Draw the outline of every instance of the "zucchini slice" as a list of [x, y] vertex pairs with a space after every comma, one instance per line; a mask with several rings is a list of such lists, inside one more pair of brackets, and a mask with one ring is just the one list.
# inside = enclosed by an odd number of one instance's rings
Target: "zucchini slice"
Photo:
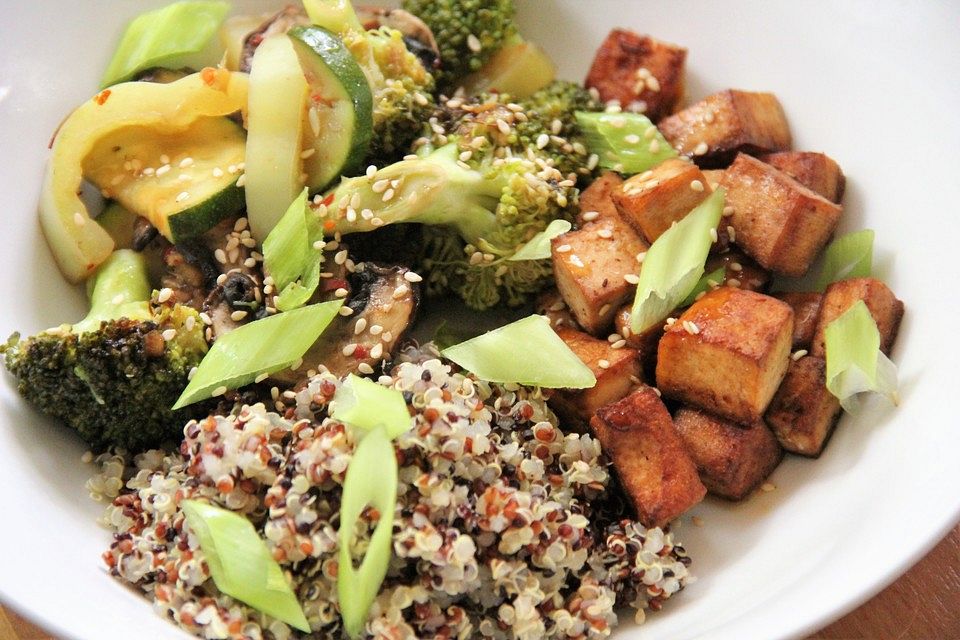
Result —
[[363, 71], [340, 39], [329, 31], [317, 26], [300, 26], [290, 29], [288, 33], [301, 64], [309, 89], [303, 145], [304, 171], [307, 175], [306, 182], [312, 193], [320, 191], [341, 175], [350, 175], [358, 170], [368, 151], [373, 129], [372, 92]]
[[83, 173], [90, 181], [125, 208], [146, 218], [167, 238], [174, 243], [200, 234], [241, 210], [244, 204], [243, 189], [237, 185], [244, 159], [245, 137], [243, 129], [232, 120], [222, 117], [202, 117], [189, 124], [186, 128], [175, 132], [134, 125], [118, 128], [102, 137], [83, 161]]

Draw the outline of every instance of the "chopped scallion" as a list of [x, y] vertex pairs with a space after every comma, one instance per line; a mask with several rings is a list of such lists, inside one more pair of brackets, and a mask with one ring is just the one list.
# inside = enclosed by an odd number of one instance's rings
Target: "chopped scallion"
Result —
[[338, 300], [304, 307], [264, 318], [242, 326], [218, 338], [200, 364], [195, 374], [173, 408], [177, 409], [213, 396], [228, 389], [235, 389], [255, 381], [259, 375], [273, 373], [296, 364], [316, 341], [338, 313], [343, 301]]
[[330, 415], [334, 419], [367, 431], [383, 428], [389, 438], [394, 438], [408, 430], [413, 425], [403, 394], [395, 389], [383, 386], [371, 380], [350, 374], [339, 387], [334, 397], [334, 407]]
[[704, 201], [664, 233], [651, 245], [643, 261], [631, 316], [632, 320], [631, 329], [637, 334], [664, 320], [693, 290], [704, 271], [704, 265], [713, 241], [711, 232], [719, 223], [724, 205], [725, 192], [722, 188], [716, 190]]
[[596, 378], [588, 367], [577, 357], [554, 331], [545, 317], [532, 315], [443, 350], [443, 355], [483, 380], [504, 383], [515, 383], [550, 388], [592, 388], [596, 383]]
[[897, 392], [897, 367], [880, 351], [880, 335], [875, 321], [865, 303], [861, 300], [828, 325], [825, 332], [826, 370], [826, 384], [829, 391], [839, 399], [844, 410], [853, 413], [859, 410], [865, 393], [874, 392], [886, 397], [896, 405], [899, 400]]
[[212, 578], [220, 591], [305, 633], [310, 633], [310, 626], [299, 603], [284, 574], [250, 521], [245, 517], [234, 512], [198, 500], [183, 500], [180, 505], [190, 529], [197, 537]]
[[141, 14], [128, 25], [101, 81], [104, 87], [128, 80], [138, 72], [156, 66], [181, 66], [186, 62], [185, 57], [201, 52], [214, 35], [231, 7], [228, 2], [212, 0], [182, 0], [158, 9]]
[[315, 241], [322, 239], [323, 233], [318, 218], [307, 205], [308, 190], [304, 189], [288, 208], [286, 212], [269, 234], [263, 244], [264, 266], [266, 274], [272, 278], [274, 287], [279, 293], [274, 304], [281, 311], [288, 311], [305, 305], [318, 287], [322, 255], [313, 245]]
[[643, 172], [670, 158], [678, 156], [677, 152], [647, 117], [640, 114], [630, 113], [611, 113], [577, 112], [575, 118], [586, 136], [588, 149], [599, 157], [599, 166], [625, 174], [634, 174]]
[[[340, 610], [345, 629], [350, 637], [357, 637], [362, 632], [371, 606], [386, 575], [392, 551], [392, 528], [397, 499], [397, 486], [398, 468], [393, 444], [384, 429], [379, 428], [365, 434], [356, 449], [348, 467], [343, 485], [338, 536], [339, 556], [337, 587]], [[355, 567], [351, 552], [356, 534], [356, 524], [368, 504], [379, 512], [379, 520], [369, 540], [365, 554], [359, 568]]]
[[565, 220], [558, 219], [552, 221], [545, 230], [538, 233], [514, 254], [507, 259], [511, 261], [534, 260], [546, 259], [551, 257], [551, 241], [552, 239], [569, 231], [572, 227], [571, 223]]
[[873, 230], [866, 229], [843, 235], [832, 241], [825, 251], [824, 264], [817, 282], [817, 289], [823, 292], [830, 283], [849, 278], [870, 277], [872, 270], [872, 261], [873, 245], [875, 234]]
[[706, 293], [716, 286], [723, 284], [726, 277], [726, 270], [725, 265], [703, 276], [687, 296], [678, 306], [683, 307], [689, 306], [696, 302], [698, 296], [702, 293]]

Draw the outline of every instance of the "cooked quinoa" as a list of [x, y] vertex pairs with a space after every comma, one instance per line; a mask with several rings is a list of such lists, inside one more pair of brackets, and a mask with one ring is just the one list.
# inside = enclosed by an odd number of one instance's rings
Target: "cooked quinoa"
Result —
[[[638, 621], [690, 582], [689, 559], [668, 529], [647, 529], [626, 515], [598, 442], [589, 435], [562, 434], [539, 389], [485, 383], [452, 369], [437, 358], [399, 363], [380, 383], [401, 390], [416, 417], [414, 428], [395, 440], [399, 477], [391, 567], [365, 627], [368, 635], [380, 638], [596, 638], [609, 636], [617, 620], [616, 607], [633, 607]], [[92, 494], [111, 499], [103, 521], [116, 533], [103, 557], [113, 576], [142, 588], [160, 612], [202, 638], [325, 638], [342, 636], [337, 605], [337, 535], [341, 487], [356, 441], [350, 428], [326, 416], [339, 381], [323, 372], [290, 399], [282, 416], [258, 404], [186, 425], [179, 454], [154, 450], [132, 458], [118, 453], [99, 456], [102, 472], [88, 484]], [[314, 632], [308, 637], [216, 590], [197, 540], [177, 506], [184, 498], [201, 498], [250, 517], [287, 575]], [[367, 533], [380, 516], [367, 509]], [[366, 537], [360, 535], [354, 558], [363, 553]]]

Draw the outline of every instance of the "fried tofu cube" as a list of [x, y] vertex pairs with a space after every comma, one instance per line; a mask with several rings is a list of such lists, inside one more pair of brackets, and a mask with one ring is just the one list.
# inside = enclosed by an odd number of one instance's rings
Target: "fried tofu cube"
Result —
[[805, 274], [813, 260], [831, 237], [839, 221], [842, 208], [809, 189], [779, 170], [750, 156], [741, 153], [723, 175], [720, 186], [727, 188], [726, 203], [733, 211], [724, 219], [734, 232], [730, 239], [765, 268], [783, 275], [799, 277]]
[[681, 103], [684, 93], [685, 64], [687, 49], [623, 29], [614, 29], [609, 34], [596, 53], [585, 82], [585, 87], [597, 89], [601, 100], [605, 102], [616, 100], [626, 109], [634, 109], [645, 114], [654, 122], [673, 112]]
[[695, 164], [679, 159], [669, 159], [647, 171], [633, 176], [612, 192], [611, 196], [622, 218], [652, 243], [674, 223], [683, 218], [712, 193], [704, 175]]
[[787, 451], [805, 456], [816, 457], [820, 455], [841, 414], [841, 409], [838, 399], [827, 390], [825, 378], [826, 364], [824, 359], [812, 356], [806, 356], [790, 363], [787, 374], [766, 412], [765, 419], [782, 447]]
[[760, 155], [761, 160], [782, 171], [802, 184], [827, 199], [837, 204], [841, 202], [845, 187], [845, 177], [837, 163], [826, 154], [814, 152], [786, 151]]
[[658, 324], [653, 326], [638, 334], [633, 333], [631, 326], [632, 303], [628, 303], [618, 310], [614, 322], [615, 332], [623, 339], [627, 346], [637, 351], [639, 361], [645, 378], [654, 379], [657, 354], [657, 345], [663, 334], [663, 326]]
[[725, 167], [740, 151], [752, 154], [788, 150], [791, 145], [791, 134], [781, 105], [774, 94], [727, 90], [712, 95], [660, 121], [658, 127], [667, 140], [682, 154], [694, 159], [698, 165], [709, 168]]
[[553, 328], [562, 327], [566, 327], [574, 329], [580, 329], [580, 328], [558, 290], [551, 288], [541, 292], [536, 299], [534, 307], [537, 314], [545, 316], [549, 319], [550, 323]]
[[826, 327], [859, 300], [863, 300], [875, 321], [880, 335], [881, 343], [880, 347], [884, 354], [889, 354], [896, 338], [904, 311], [904, 305], [884, 282], [873, 278], [854, 278], [836, 282], [829, 285], [824, 294], [812, 345], [811, 354], [818, 357], [825, 357], [825, 335]]
[[674, 414], [674, 424], [679, 435], [698, 470], [700, 478], [710, 493], [732, 500], [739, 500], [747, 496], [763, 482], [777, 466], [782, 458], [782, 450], [776, 438], [762, 420], [744, 426], [709, 414], [698, 409], [683, 407]]
[[619, 219], [619, 213], [612, 199], [612, 193], [622, 185], [623, 179], [616, 172], [605, 172], [596, 179], [580, 194], [579, 203], [580, 210], [576, 217], [576, 223], [578, 227], [582, 227], [591, 222], [608, 219]]
[[824, 294], [817, 292], [781, 292], [774, 295], [791, 306], [794, 312], [794, 327], [792, 348], [796, 350], [803, 349], [809, 350], [813, 340]]
[[696, 468], [677, 433], [670, 415], [660, 398], [651, 387], [642, 386], [625, 398], [601, 408], [590, 421], [591, 430], [600, 442], [602, 449], [612, 461], [623, 488], [634, 507], [639, 521], [647, 527], [663, 526], [702, 500], [707, 491], [698, 477]]
[[551, 248], [556, 285], [579, 325], [591, 334], [598, 335], [604, 332], [611, 326], [616, 310], [634, 294], [636, 285], [625, 281], [624, 276], [639, 273], [638, 254], [646, 252], [649, 246], [630, 226], [616, 216], [590, 222], [580, 229], [563, 234], [553, 239]]
[[656, 376], [658, 386], [664, 395], [742, 424], [751, 424], [761, 418], [785, 373], [789, 360], [793, 329], [793, 313], [789, 305], [770, 296], [730, 287], [722, 287], [708, 293], [684, 312], [665, 332], [659, 343]]
[[640, 367], [636, 351], [627, 347], [615, 348], [606, 340], [595, 338], [585, 333], [566, 327], [556, 327], [555, 331], [573, 352], [590, 368], [597, 380], [597, 384], [590, 389], [576, 390], [565, 390], [555, 393], [550, 400], [551, 407], [569, 423], [585, 428], [594, 414], [600, 407], [623, 398], [639, 383]]
[[723, 171], [722, 169], [702, 169], [702, 173], [706, 179], [708, 184], [712, 190], [716, 190], [720, 183]]
[[749, 257], [734, 248], [729, 248], [724, 252], [710, 255], [705, 266], [705, 273], [711, 273], [722, 266], [726, 269], [724, 281], [721, 285], [736, 287], [746, 290], [764, 292], [770, 280], [770, 274]]

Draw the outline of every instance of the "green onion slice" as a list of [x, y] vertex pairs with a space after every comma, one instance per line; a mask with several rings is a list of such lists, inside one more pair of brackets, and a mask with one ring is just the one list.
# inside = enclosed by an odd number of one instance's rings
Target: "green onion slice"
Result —
[[830, 283], [849, 278], [870, 277], [872, 270], [872, 263], [873, 245], [875, 234], [873, 230], [866, 229], [843, 235], [835, 239], [826, 249], [823, 267], [817, 282], [817, 289], [823, 292]]
[[[338, 598], [345, 629], [350, 637], [356, 637], [362, 632], [371, 606], [386, 575], [392, 551], [392, 529], [397, 497], [397, 483], [398, 471], [395, 451], [390, 438], [384, 430], [379, 428], [365, 434], [356, 449], [348, 467], [343, 485], [338, 536], [339, 550], [339, 563], [337, 581]], [[355, 567], [351, 552], [356, 533], [356, 524], [367, 504], [379, 511], [379, 521], [372, 535], [359, 568]]]
[[158, 9], [141, 14], [128, 25], [103, 77], [102, 88], [128, 80], [138, 72], [156, 66], [181, 66], [186, 62], [183, 58], [201, 52], [214, 35], [230, 8], [230, 3], [222, 1], [182, 0]]
[[647, 252], [642, 265], [634, 303], [631, 314], [631, 330], [638, 334], [664, 320], [691, 292], [704, 272], [704, 265], [713, 241], [711, 231], [717, 227], [724, 207], [725, 191], [720, 187], [682, 219], [661, 235], [651, 246]]
[[308, 306], [271, 316], [242, 326], [218, 338], [201, 362], [195, 374], [173, 408], [177, 409], [223, 393], [228, 389], [235, 389], [256, 381], [262, 375], [268, 375], [298, 363], [303, 356], [337, 315], [344, 300], [338, 300]]
[[826, 384], [829, 391], [839, 399], [843, 409], [853, 414], [861, 407], [864, 394], [874, 392], [886, 396], [894, 405], [899, 402], [897, 390], [897, 367], [880, 351], [880, 335], [875, 321], [865, 303], [861, 299], [828, 325], [825, 332], [826, 356]]
[[571, 223], [565, 220], [559, 219], [552, 221], [544, 231], [538, 233], [507, 260], [512, 261], [539, 260], [551, 257], [551, 241], [552, 239], [569, 231], [572, 227]]
[[337, 390], [334, 399], [334, 407], [330, 415], [336, 420], [367, 431], [371, 431], [379, 427], [385, 429], [387, 436], [392, 439], [407, 431], [412, 425], [412, 420], [402, 393], [395, 389], [383, 386], [371, 380], [350, 374]]
[[310, 633], [310, 626], [296, 597], [279, 566], [249, 520], [234, 512], [198, 500], [183, 500], [180, 505], [190, 529], [197, 535], [213, 580], [220, 591], [250, 606], [306, 633]]
[[684, 307], [692, 305], [700, 294], [709, 291], [715, 287], [723, 284], [726, 277], [726, 266], [721, 267], [703, 276], [697, 283], [687, 297], [677, 306]]
[[276, 308], [283, 312], [305, 305], [318, 287], [322, 255], [313, 246], [314, 242], [323, 238], [322, 228], [317, 217], [307, 205], [308, 190], [305, 188], [289, 207], [278, 223], [270, 232], [263, 244], [265, 272], [273, 279], [274, 287], [280, 292], [275, 301]]
[[502, 383], [513, 383], [550, 388], [592, 388], [596, 383], [596, 378], [589, 368], [578, 358], [552, 329], [547, 319], [538, 315], [532, 315], [443, 350], [441, 354], [483, 380]]
[[586, 137], [588, 149], [599, 156], [599, 166], [625, 174], [634, 174], [643, 172], [679, 154], [645, 115], [630, 113], [610, 113], [576, 112], [576, 119]]

